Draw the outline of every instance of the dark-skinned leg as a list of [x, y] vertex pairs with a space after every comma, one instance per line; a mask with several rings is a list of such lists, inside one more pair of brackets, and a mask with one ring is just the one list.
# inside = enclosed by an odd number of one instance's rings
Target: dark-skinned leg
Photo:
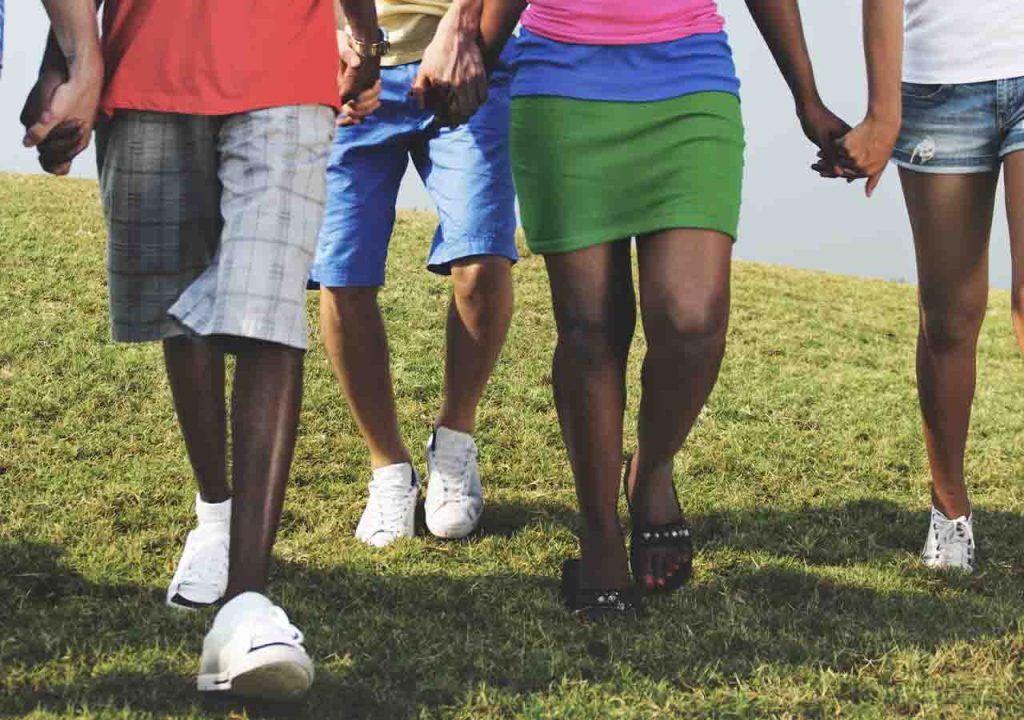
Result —
[[988, 248], [998, 174], [937, 175], [901, 170], [900, 174], [914, 236], [918, 268], [920, 321], [917, 356], [918, 389], [933, 484], [933, 503], [948, 519], [971, 513], [964, 477], [964, 456], [975, 388], [977, 340], [987, 307], [988, 291]]
[[[648, 524], [665, 524], [679, 519], [681, 512], [673, 486], [673, 462], [691, 430], [717, 380], [725, 348], [730, 302], [730, 275], [732, 240], [724, 234], [706, 230], [674, 229], [638, 238], [641, 315], [648, 347], [642, 370], [642, 391], [638, 427], [639, 444], [630, 476], [633, 515]], [[674, 548], [654, 548], [640, 555], [641, 567], [633, 569], [640, 583], [647, 588], [665, 585], [665, 578], [677, 571], [682, 560]]]
[[445, 374], [445, 400], [437, 421], [438, 425], [470, 435], [474, 432], [477, 407], [505, 342], [511, 319], [513, 306], [513, 290], [510, 260], [496, 256], [479, 256], [457, 261], [452, 268], [453, 296], [450, 305], [447, 324], [447, 352]]
[[323, 288], [321, 292], [320, 319], [324, 345], [363, 437], [370, 451], [373, 469], [410, 461], [410, 454], [401, 437], [389, 365], [389, 351], [385, 325], [377, 300], [379, 288]]
[[296, 441], [302, 394], [304, 351], [283, 345], [253, 341], [236, 342], [237, 360], [232, 402], [233, 480], [234, 492], [231, 525], [230, 564], [229, 580], [225, 601], [247, 591], [264, 592], [267, 582], [271, 553], [279, 524]]
[[166, 369], [178, 419], [202, 500], [208, 503], [220, 503], [232, 497], [227, 480], [226, 444], [225, 355], [219, 342], [207, 338], [175, 337], [164, 340], [163, 344]]
[[554, 396], [563, 436], [574, 475], [582, 520], [580, 582], [583, 588], [622, 588], [630, 585], [627, 557], [617, 512], [624, 412], [626, 397], [625, 371], [635, 324], [635, 307], [629, 239], [569, 253], [545, 256], [558, 334], [553, 366]]
[[1012, 300], [1011, 307], [1014, 326], [1019, 347], [1024, 355], [1024, 152], [1016, 152], [1007, 156], [1004, 162], [1006, 200], [1006, 208], [1009, 224], [1012, 266], [1011, 294]]

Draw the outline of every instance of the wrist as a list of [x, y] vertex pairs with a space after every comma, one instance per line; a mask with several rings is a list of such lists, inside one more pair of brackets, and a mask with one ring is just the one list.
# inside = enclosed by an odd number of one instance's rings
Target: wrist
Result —
[[798, 113], [802, 116], [809, 115], [814, 111], [823, 107], [824, 104], [816, 88], [812, 88], [808, 91], [794, 95]]
[[868, 112], [865, 118], [865, 122], [870, 124], [887, 135], [897, 136], [900, 130], [902, 122], [901, 115], [901, 109], [898, 107], [882, 107], [873, 106], [869, 108]]
[[439, 31], [443, 29], [450, 33], [471, 38], [475, 41], [479, 35], [481, 27], [482, 5], [482, 0], [454, 0], [439, 26]]
[[350, 26], [345, 32], [348, 45], [362, 59], [368, 61], [379, 61], [381, 57], [390, 53], [390, 42], [385, 30], [378, 27], [371, 34], [364, 29], [360, 32], [354, 31]]

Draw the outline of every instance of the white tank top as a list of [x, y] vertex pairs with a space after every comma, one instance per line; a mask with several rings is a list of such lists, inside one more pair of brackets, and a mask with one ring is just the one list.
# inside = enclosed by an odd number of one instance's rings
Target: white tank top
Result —
[[904, 81], [931, 84], [957, 84], [1005, 79], [1024, 76], [1024, 0], [905, 0], [905, 46]]

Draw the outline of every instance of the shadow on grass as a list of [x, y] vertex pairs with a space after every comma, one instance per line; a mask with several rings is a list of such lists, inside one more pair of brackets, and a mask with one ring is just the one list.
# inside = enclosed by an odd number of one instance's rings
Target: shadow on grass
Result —
[[[1024, 611], [1024, 589], [1010, 559], [1020, 556], [1015, 544], [997, 545], [996, 538], [1014, 538], [1019, 516], [978, 510], [984, 524], [983, 549], [992, 538], [991, 561], [980, 578], [948, 578], [910, 569], [925, 515], [877, 502], [856, 502], [842, 507], [804, 511], [719, 513], [693, 518], [701, 548], [696, 581], [680, 594], [648, 603], [647, 617], [634, 626], [583, 626], [568, 616], [555, 599], [557, 558], [547, 559], [536, 575], [480, 576], [404, 575], [346, 568], [282, 563], [275, 570], [274, 591], [307, 636], [308, 649], [318, 664], [318, 678], [308, 701], [292, 707], [245, 706], [231, 699], [202, 699], [194, 692], [191, 672], [210, 613], [183, 615], [165, 610], [158, 589], [93, 583], [70, 570], [56, 547], [27, 543], [0, 545], [0, 591], [8, 600], [0, 611], [4, 631], [0, 659], [6, 691], [0, 702], [0, 715], [13, 716], [40, 709], [60, 714], [102, 708], [156, 716], [343, 717], [408, 717], [470, 702], [481, 689], [521, 700], [565, 680], [627, 684], [637, 674], [685, 690], [735, 684], [773, 665], [785, 672], [827, 668], [840, 673], [901, 648], [932, 652], [953, 642], [1015, 634]], [[569, 520], [562, 506], [519, 507], [511, 505], [490, 507], [489, 532], [510, 536], [531, 524]]]

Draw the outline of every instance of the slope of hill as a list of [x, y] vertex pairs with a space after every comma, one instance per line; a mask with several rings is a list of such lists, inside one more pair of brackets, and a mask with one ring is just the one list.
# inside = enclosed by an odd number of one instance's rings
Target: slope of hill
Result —
[[[316, 339], [309, 355], [302, 431], [271, 590], [304, 631], [319, 674], [311, 699], [297, 710], [250, 708], [199, 699], [192, 686], [207, 614], [184, 616], [165, 610], [160, 598], [190, 521], [193, 489], [156, 346], [115, 346], [107, 338], [103, 222], [92, 183], [0, 175], [0, 598], [0, 715], [209, 718], [283, 713], [293, 717], [742, 717], [1023, 716], [1024, 578], [1021, 537], [1024, 395], [1005, 293], [993, 293], [981, 347], [980, 377], [968, 466], [977, 510], [981, 571], [969, 579], [924, 573], [915, 560], [926, 524], [927, 480], [914, 391], [915, 290], [907, 286], [750, 264], [736, 265], [730, 342], [722, 379], [677, 467], [677, 482], [698, 541], [696, 577], [687, 591], [650, 605], [646, 618], [632, 627], [581, 627], [556, 602], [556, 578], [561, 559], [575, 552], [572, 485], [551, 399], [549, 369], [553, 331], [542, 261], [527, 256], [516, 269], [517, 309], [510, 339], [480, 413], [479, 434], [488, 504], [481, 534], [466, 542], [444, 543], [423, 537], [378, 552], [351, 538], [364, 495], [368, 460]], [[427, 215], [401, 215], [383, 302], [392, 339], [394, 374], [406, 436], [418, 459], [441, 393], [446, 282], [423, 271], [432, 225]], [[642, 338], [638, 337], [630, 372], [630, 409], [635, 417]]]

